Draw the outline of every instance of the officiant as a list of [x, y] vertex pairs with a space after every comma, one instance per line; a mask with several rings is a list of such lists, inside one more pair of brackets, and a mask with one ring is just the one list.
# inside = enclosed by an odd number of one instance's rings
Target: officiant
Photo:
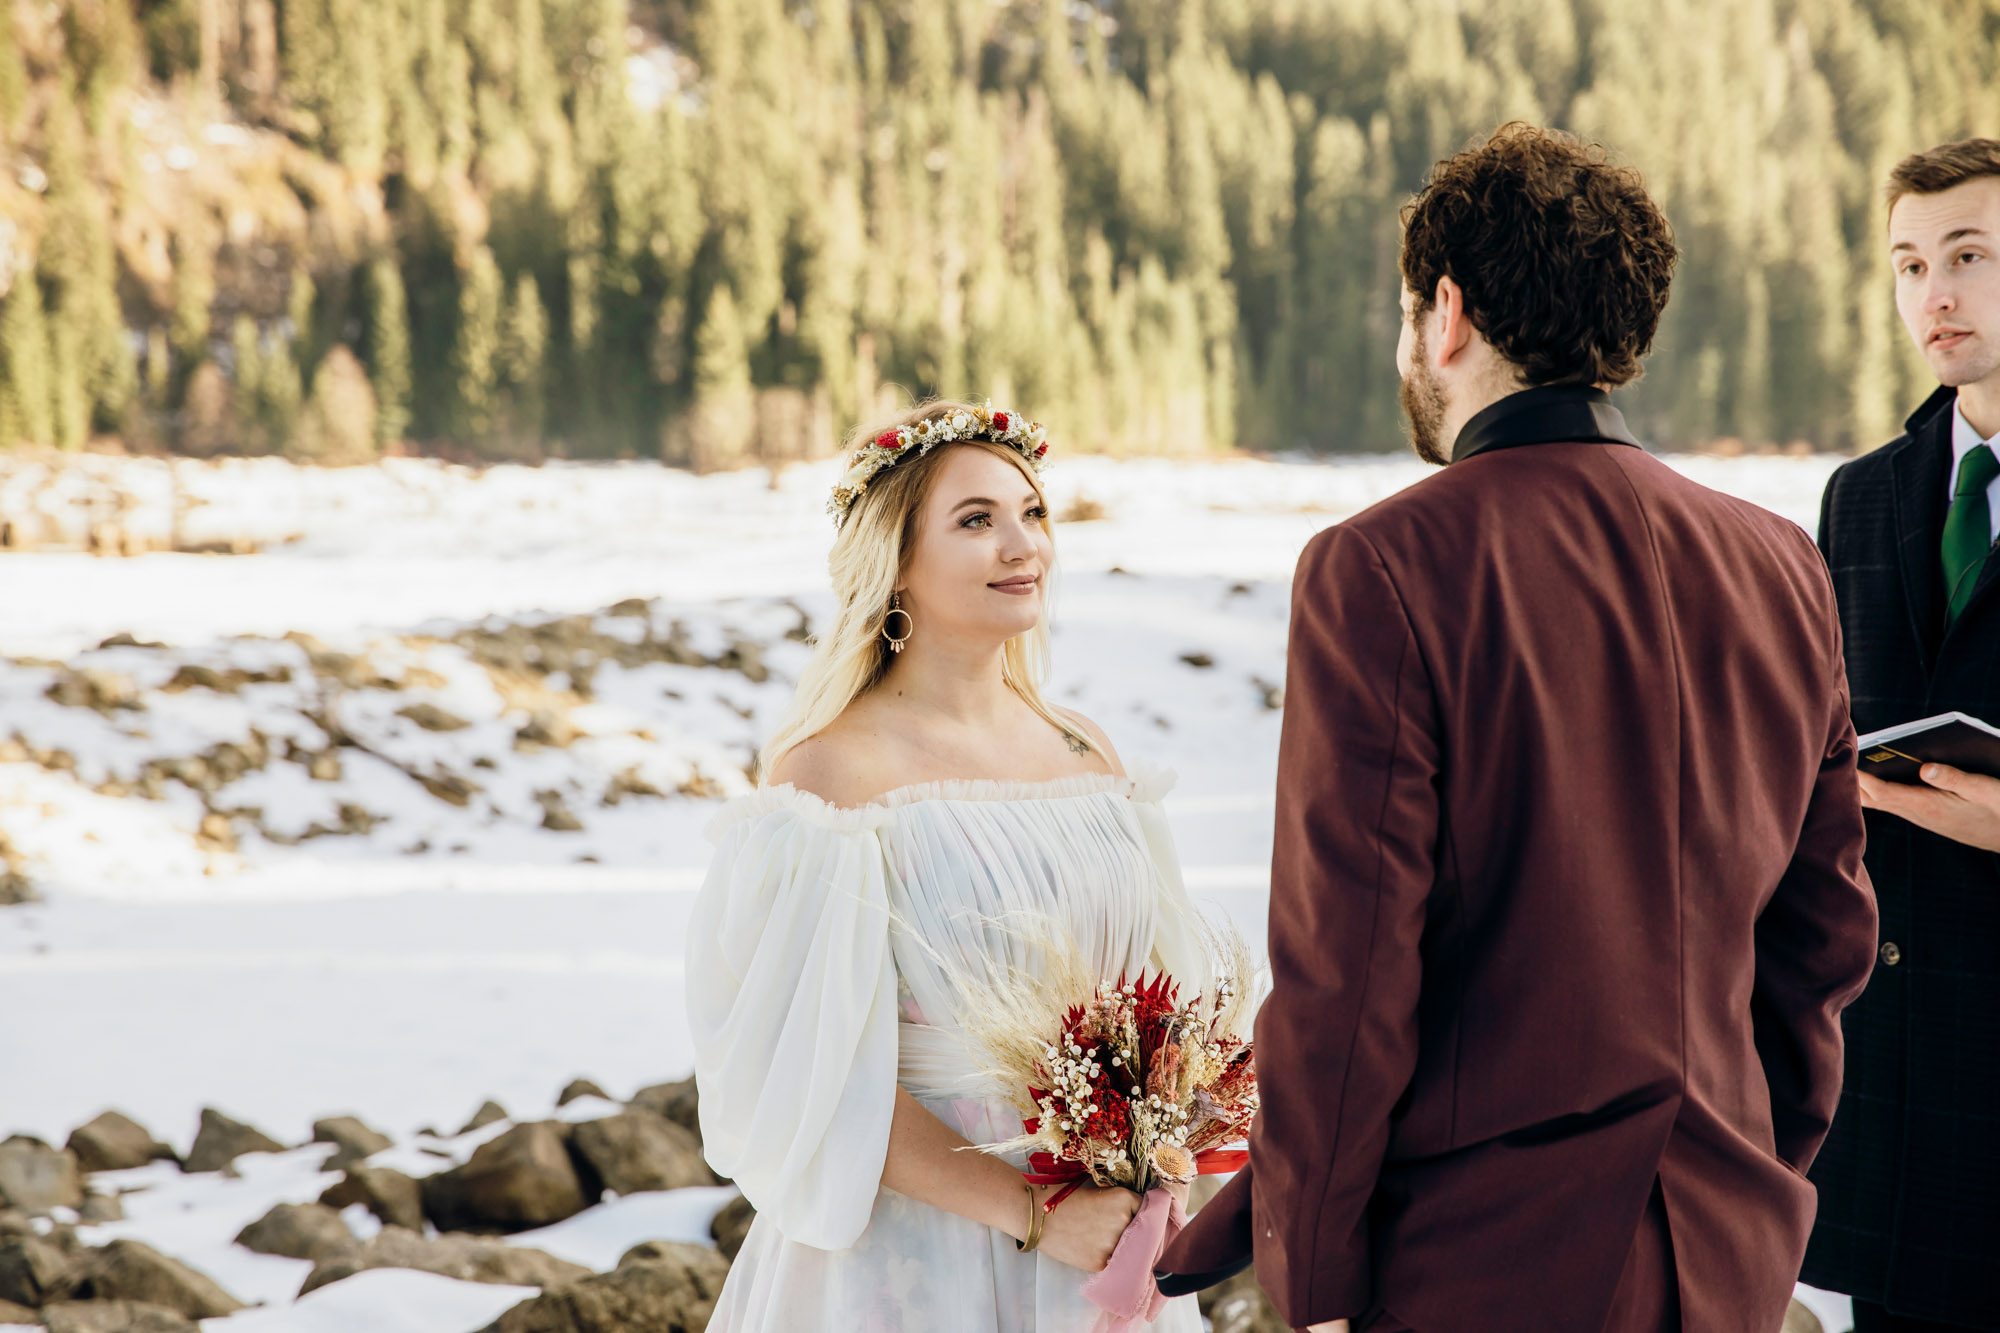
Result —
[[[2000, 782], [1930, 766], [1919, 785], [1894, 785], [1862, 775], [1868, 827], [1867, 863], [1882, 914], [1879, 963], [1863, 996], [1845, 1012], [1846, 1066], [1839, 1113], [1809, 1176], [1819, 1189], [1819, 1213], [1803, 1272], [1804, 1281], [1854, 1297], [1857, 1332], [2000, 1328], [2000, 982]], [[1954, 710], [2000, 725], [2000, 558], [1992, 554], [2000, 524], [2000, 139], [1952, 143], [1906, 158], [1890, 176], [1887, 244], [1900, 316], [1942, 386], [1910, 417], [1902, 437], [1836, 471], [1824, 495], [1819, 537], [1839, 602], [1855, 727], [1863, 733]]]

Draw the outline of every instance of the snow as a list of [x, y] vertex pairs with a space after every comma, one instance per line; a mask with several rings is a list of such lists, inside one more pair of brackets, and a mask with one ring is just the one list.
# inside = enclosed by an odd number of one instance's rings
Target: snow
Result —
[[[185, 1151], [205, 1105], [302, 1144], [315, 1118], [351, 1112], [397, 1140], [377, 1161], [418, 1175], [445, 1168], [505, 1126], [442, 1139], [489, 1096], [520, 1118], [589, 1118], [617, 1108], [592, 1097], [554, 1108], [555, 1091], [580, 1074], [619, 1098], [691, 1067], [680, 994], [685, 920], [709, 850], [701, 831], [781, 714], [807, 648], [791, 635], [825, 617], [828, 463], [700, 477], [642, 464], [466, 469], [410, 459], [330, 472], [270, 461], [89, 460], [59, 479], [0, 461], [0, 494], [31, 494], [52, 513], [112, 486], [125, 491], [133, 529], [186, 545], [257, 548], [248, 555], [23, 553], [0, 559], [0, 830], [48, 901], [0, 911], [0, 1126], [61, 1142], [72, 1127], [114, 1106]], [[1409, 457], [1332, 460], [1067, 460], [1047, 476], [1057, 517], [1090, 503], [1106, 517], [1058, 524], [1054, 698], [1098, 719], [1126, 758], [1168, 763], [1180, 776], [1168, 804], [1191, 890], [1229, 915], [1260, 950], [1291, 568], [1310, 536], [1427, 474]], [[124, 1194], [128, 1221], [84, 1229], [91, 1242], [134, 1234], [266, 1306], [207, 1326], [251, 1333], [476, 1329], [528, 1293], [410, 1272], [370, 1271], [290, 1302], [309, 1264], [245, 1252], [230, 1239], [275, 1202], [319, 1196], [321, 1145], [239, 1161], [240, 1179], [183, 1176], [167, 1165], [93, 1179]], [[611, 1199], [560, 1225], [512, 1239], [603, 1269], [645, 1238], [703, 1240], [726, 1188]], [[1689, 475], [1812, 526], [1833, 458], [1668, 458]], [[529, 642], [579, 654], [563, 669], [507, 655]], [[576, 733], [564, 744], [520, 740], [545, 722]], [[1845, 1299], [1827, 1298], [1829, 1333], [1846, 1328]], [[207, 790], [173, 774], [199, 757]]]
[[378, 1269], [365, 1271], [323, 1287], [288, 1306], [241, 1312], [228, 1318], [202, 1320], [204, 1333], [357, 1333], [453, 1333], [485, 1327], [512, 1306], [540, 1294], [537, 1288], [463, 1281], [414, 1270]]

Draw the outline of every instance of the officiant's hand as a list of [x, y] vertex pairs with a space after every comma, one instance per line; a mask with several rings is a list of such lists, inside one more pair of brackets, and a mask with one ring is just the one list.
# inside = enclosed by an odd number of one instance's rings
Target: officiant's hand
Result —
[[1039, 1251], [1059, 1261], [1089, 1273], [1104, 1269], [1125, 1230], [1141, 1205], [1141, 1196], [1126, 1188], [1084, 1185], [1046, 1216]]
[[1966, 845], [2000, 852], [2000, 779], [1973, 774], [1940, 764], [1925, 764], [1920, 772], [1924, 785], [1885, 782], [1867, 773], [1858, 774], [1863, 806], [1896, 815], [1920, 827]]

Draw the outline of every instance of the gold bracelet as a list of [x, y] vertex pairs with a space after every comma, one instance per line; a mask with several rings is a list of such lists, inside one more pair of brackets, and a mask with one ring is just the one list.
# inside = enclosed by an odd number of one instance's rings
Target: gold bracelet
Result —
[[1017, 1251], [1024, 1253], [1034, 1251], [1040, 1243], [1044, 1220], [1044, 1212], [1036, 1195], [1034, 1185], [1024, 1180], [1023, 1185], [1028, 1197], [1030, 1212], [1030, 1221], [1029, 1234], [1025, 1240], [1017, 1240]]

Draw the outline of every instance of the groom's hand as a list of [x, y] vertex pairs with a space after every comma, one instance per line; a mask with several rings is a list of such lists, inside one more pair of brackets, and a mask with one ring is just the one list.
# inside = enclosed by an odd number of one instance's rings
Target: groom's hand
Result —
[[1308, 1333], [1349, 1333], [1350, 1325], [1348, 1320], [1343, 1319], [1309, 1326]]
[[2000, 779], [1972, 774], [1941, 764], [1925, 764], [1920, 772], [1924, 785], [1887, 782], [1866, 773], [1858, 774], [1863, 806], [1900, 817], [1927, 830], [1964, 844], [1990, 851], [2000, 851]]

